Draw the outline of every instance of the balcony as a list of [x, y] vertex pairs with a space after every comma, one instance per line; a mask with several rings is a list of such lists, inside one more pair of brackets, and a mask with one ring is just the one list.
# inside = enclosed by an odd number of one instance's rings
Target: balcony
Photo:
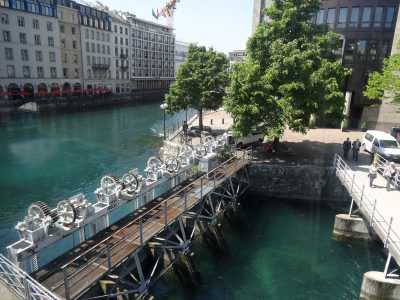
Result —
[[107, 64], [92, 64], [92, 69], [101, 70], [107, 70], [111, 67]]
[[128, 70], [129, 66], [125, 65], [123, 65], [119, 68], [124, 71]]
[[121, 59], [123, 60], [128, 58], [128, 54], [125, 54], [121, 53], [120, 56]]

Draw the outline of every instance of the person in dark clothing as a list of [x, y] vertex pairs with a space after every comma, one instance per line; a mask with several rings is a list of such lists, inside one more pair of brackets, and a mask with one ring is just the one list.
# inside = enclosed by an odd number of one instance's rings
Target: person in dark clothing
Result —
[[358, 138], [357, 140], [352, 143], [353, 159], [354, 161], [358, 161], [358, 157], [361, 146], [361, 143]]
[[352, 146], [352, 144], [349, 138], [347, 138], [347, 140], [343, 142], [344, 159], [348, 160], [348, 154]]
[[185, 136], [186, 137], [187, 137], [188, 131], [188, 125], [186, 121], [184, 121], [182, 126], [183, 132]]

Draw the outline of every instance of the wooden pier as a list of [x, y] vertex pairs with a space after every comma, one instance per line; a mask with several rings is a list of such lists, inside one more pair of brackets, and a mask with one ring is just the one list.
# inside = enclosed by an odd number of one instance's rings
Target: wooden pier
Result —
[[[174, 262], [176, 257], [187, 252], [198, 228], [195, 223], [202, 221], [213, 222], [227, 207], [236, 205], [236, 200], [246, 189], [248, 185], [248, 175], [246, 166], [249, 162], [249, 151], [238, 151], [236, 155], [210, 172], [196, 179], [192, 179], [171, 191], [169, 196], [157, 198], [136, 212], [108, 228], [55, 261], [41, 268], [31, 276], [52, 293], [65, 300], [79, 299], [107, 275], [118, 273], [118, 280], [105, 297], [129, 294], [139, 297], [145, 294], [158, 275], [162, 275]], [[158, 254], [150, 272], [144, 272], [142, 268], [139, 253], [142, 248], [149, 245], [153, 248], [158, 248], [162, 251], [153, 251]], [[121, 292], [117, 287], [118, 281], [130, 274], [133, 279], [129, 285], [133, 288]], [[173, 250], [175, 254], [168, 264], [161, 266], [160, 261], [168, 250]], [[132, 265], [136, 271], [136, 276], [131, 275]]]

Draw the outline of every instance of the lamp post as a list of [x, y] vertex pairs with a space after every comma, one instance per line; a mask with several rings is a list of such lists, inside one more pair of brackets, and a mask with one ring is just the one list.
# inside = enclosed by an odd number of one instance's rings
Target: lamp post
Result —
[[163, 111], [164, 117], [163, 127], [164, 135], [164, 141], [166, 138], [166, 109], [168, 108], [168, 104], [164, 102], [164, 103], [160, 105], [160, 107]]

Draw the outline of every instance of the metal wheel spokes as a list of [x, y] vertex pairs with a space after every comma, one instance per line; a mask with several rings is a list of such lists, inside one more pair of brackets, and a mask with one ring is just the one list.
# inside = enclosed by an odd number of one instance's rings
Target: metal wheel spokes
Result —
[[226, 140], [224, 136], [223, 135], [219, 135], [218, 137], [217, 135], [216, 141], [219, 146], [221, 146], [225, 144], [226, 142]]
[[32, 204], [31, 204], [28, 209], [28, 216], [33, 218], [44, 219], [51, 214], [48, 205], [42, 202], [36, 202]]
[[190, 145], [182, 145], [180, 149], [180, 152], [179, 156], [182, 157], [187, 157], [191, 156], [194, 151], [193, 147]]
[[130, 193], [133, 193], [138, 190], [139, 184], [137, 177], [134, 174], [128, 173], [122, 177], [122, 183], [126, 186], [126, 190]]
[[60, 221], [65, 225], [69, 225], [73, 224], [76, 219], [76, 212], [74, 207], [71, 203], [66, 200], [59, 202], [57, 206], [57, 213]]
[[110, 195], [115, 189], [117, 185], [119, 180], [115, 176], [111, 175], [105, 175], [101, 180], [101, 186], [107, 195]]
[[150, 170], [155, 171], [160, 170], [163, 164], [160, 158], [156, 157], [151, 157], [148, 161], [147, 166]]
[[207, 150], [205, 146], [203, 144], [199, 144], [195, 146], [196, 156], [199, 158], [203, 157], [207, 154]]
[[205, 139], [204, 145], [205, 144], [207, 146], [212, 146], [215, 142], [215, 141], [214, 137], [210, 136], [206, 136]]
[[168, 171], [173, 172], [177, 172], [179, 168], [179, 164], [178, 160], [174, 157], [172, 158], [167, 158], [165, 162], [166, 166]]

